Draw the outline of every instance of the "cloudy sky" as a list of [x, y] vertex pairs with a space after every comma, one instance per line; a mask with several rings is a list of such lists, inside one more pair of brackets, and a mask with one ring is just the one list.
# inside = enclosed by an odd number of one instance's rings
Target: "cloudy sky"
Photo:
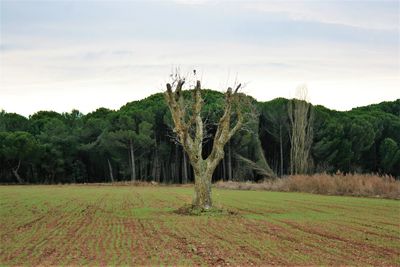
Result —
[[296, 87], [302, 84], [307, 84], [311, 102], [339, 110], [347, 110], [357, 106], [400, 98], [400, 12], [399, 1], [328, 1], [208, 1], [204, 0], [156, 1], [71, 1], [12, 1], [0, 0], [0, 108], [10, 112], [16, 112], [27, 116], [39, 110], [71, 111], [74, 107], [85, 113], [92, 111], [101, 106], [116, 109], [127, 102], [140, 99], [163, 90], [169, 74], [177, 66], [184, 75], [196, 69], [205, 87], [221, 90], [234, 83], [235, 79], [246, 83], [245, 92], [262, 101], [270, 100], [276, 97], [293, 97]]

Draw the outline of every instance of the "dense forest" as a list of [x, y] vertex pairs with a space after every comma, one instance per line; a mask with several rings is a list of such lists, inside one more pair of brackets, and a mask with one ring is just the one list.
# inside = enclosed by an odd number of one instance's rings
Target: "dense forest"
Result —
[[[16, 113], [0, 112], [0, 183], [79, 183], [125, 181], [153, 181], [165, 183], [187, 183], [193, 181], [193, 172], [187, 157], [173, 132], [172, 119], [163, 95], [159, 93], [142, 100], [128, 103], [117, 111], [102, 108], [85, 115], [76, 110], [69, 113], [59, 113], [51, 111], [40, 111], [26, 118]], [[346, 112], [333, 111], [321, 106], [313, 106], [311, 155], [309, 172], [349, 172], [390, 174], [395, 177], [400, 178], [400, 99], [393, 101], [356, 108]], [[290, 175], [291, 149], [290, 135], [291, 127], [288, 107], [292, 100], [280, 98], [265, 102], [258, 102], [247, 95], [254, 110], [245, 125], [225, 147], [225, 156], [214, 173], [213, 180], [257, 181], [266, 177], [264, 170], [272, 170], [276, 176]], [[202, 93], [205, 103], [202, 113], [208, 135], [203, 144], [203, 153], [210, 153], [217, 123], [223, 109], [223, 93], [205, 89]]]

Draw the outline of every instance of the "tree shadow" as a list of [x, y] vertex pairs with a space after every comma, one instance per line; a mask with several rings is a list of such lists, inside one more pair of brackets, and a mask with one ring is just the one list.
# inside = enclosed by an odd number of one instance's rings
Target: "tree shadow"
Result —
[[187, 204], [177, 209], [172, 212], [179, 215], [188, 216], [207, 216], [211, 217], [226, 216], [239, 216], [238, 212], [233, 210], [227, 209], [225, 208], [213, 207], [209, 209], [204, 209], [196, 207], [190, 204]]

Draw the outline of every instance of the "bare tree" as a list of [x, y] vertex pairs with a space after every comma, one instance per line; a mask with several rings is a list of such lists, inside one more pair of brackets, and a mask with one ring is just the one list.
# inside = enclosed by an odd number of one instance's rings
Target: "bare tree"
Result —
[[204, 209], [206, 210], [212, 207], [211, 190], [211, 182], [213, 173], [217, 166], [224, 156], [224, 146], [241, 127], [243, 123], [243, 114], [239, 105], [240, 95], [237, 93], [241, 86], [240, 83], [235, 89], [229, 88], [225, 94], [225, 104], [223, 114], [219, 121], [213, 141], [212, 151], [207, 158], [203, 158], [203, 141], [207, 133], [205, 132], [203, 121], [201, 114], [203, 103], [201, 92], [201, 84], [198, 79], [192, 94], [192, 106], [188, 107], [185, 103], [183, 96], [182, 89], [186, 79], [176, 76], [173, 83], [167, 83], [166, 87], [165, 98], [171, 112], [174, 125], [174, 131], [187, 154], [194, 171], [195, 185], [195, 192], [192, 205], [196, 208]]
[[306, 86], [302, 86], [297, 89], [296, 98], [288, 102], [288, 112], [290, 124], [291, 125], [289, 134], [291, 146], [290, 155], [290, 168], [291, 174], [301, 174], [308, 173], [312, 165], [311, 151], [311, 147], [313, 139], [313, 128], [314, 114], [311, 103], [307, 103], [308, 91]]

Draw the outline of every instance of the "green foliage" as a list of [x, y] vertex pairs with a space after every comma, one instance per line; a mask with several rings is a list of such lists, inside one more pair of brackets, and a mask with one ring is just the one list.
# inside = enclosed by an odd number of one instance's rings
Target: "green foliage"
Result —
[[37, 149], [37, 143], [34, 137], [30, 133], [20, 131], [8, 133], [4, 132], [0, 135], [1, 154], [6, 160], [13, 161], [26, 161], [30, 160], [35, 153]]
[[[0, 112], [0, 182], [16, 182], [12, 170], [17, 168], [19, 161], [21, 166], [18, 172], [24, 180], [34, 183], [95, 182], [109, 181], [111, 172], [116, 180], [125, 180], [130, 178], [132, 164], [130, 152], [131, 144], [134, 152], [135, 171], [139, 180], [154, 180], [167, 183], [179, 183], [183, 181], [183, 171], [186, 167], [189, 182], [193, 180], [193, 172], [180, 146], [174, 137], [171, 118], [162, 93], [158, 93], [142, 100], [130, 102], [116, 111], [102, 108], [85, 115], [76, 110], [61, 114], [51, 111], [40, 111], [27, 118], [14, 113]], [[321, 106], [315, 106], [314, 135], [312, 154], [316, 172], [335, 172], [339, 170], [343, 172], [369, 172], [386, 173], [399, 177], [400, 173], [400, 100], [353, 109], [347, 112], [333, 111]], [[214, 173], [213, 180], [228, 179], [228, 172], [231, 167], [232, 179], [241, 180], [258, 180], [264, 177], [234, 156], [239, 155], [263, 169], [271, 167], [274, 172], [283, 175], [287, 174], [290, 160], [289, 127], [287, 113], [287, 99], [280, 98], [267, 102], [256, 102], [253, 98], [243, 95], [243, 109], [249, 115], [244, 126], [231, 140], [225, 148], [225, 157]], [[202, 90], [204, 105], [201, 115], [205, 118], [208, 137], [203, 143], [205, 156], [211, 151], [213, 135], [220, 117], [223, 111], [224, 97], [222, 93], [209, 90]], [[192, 91], [183, 91], [189, 115]]]
[[384, 172], [388, 173], [392, 173], [399, 174], [400, 172], [400, 148], [397, 143], [393, 139], [389, 138], [385, 138], [381, 144], [379, 153], [380, 151], [381, 164]]
[[[25, 173], [30, 163], [34, 163], [37, 158], [39, 151], [39, 147], [37, 142], [35, 138], [28, 132], [17, 131], [15, 132], [0, 132], [0, 158], [2, 179], [4, 181], [16, 181], [9, 176], [18, 175], [22, 169]], [[18, 182], [22, 182], [19, 177], [16, 177]]]
[[0, 131], [14, 132], [15, 131], [24, 131], [28, 130], [29, 126], [29, 122], [28, 119], [20, 115], [13, 113], [6, 113], [5, 111], [1, 111], [0, 114]]

